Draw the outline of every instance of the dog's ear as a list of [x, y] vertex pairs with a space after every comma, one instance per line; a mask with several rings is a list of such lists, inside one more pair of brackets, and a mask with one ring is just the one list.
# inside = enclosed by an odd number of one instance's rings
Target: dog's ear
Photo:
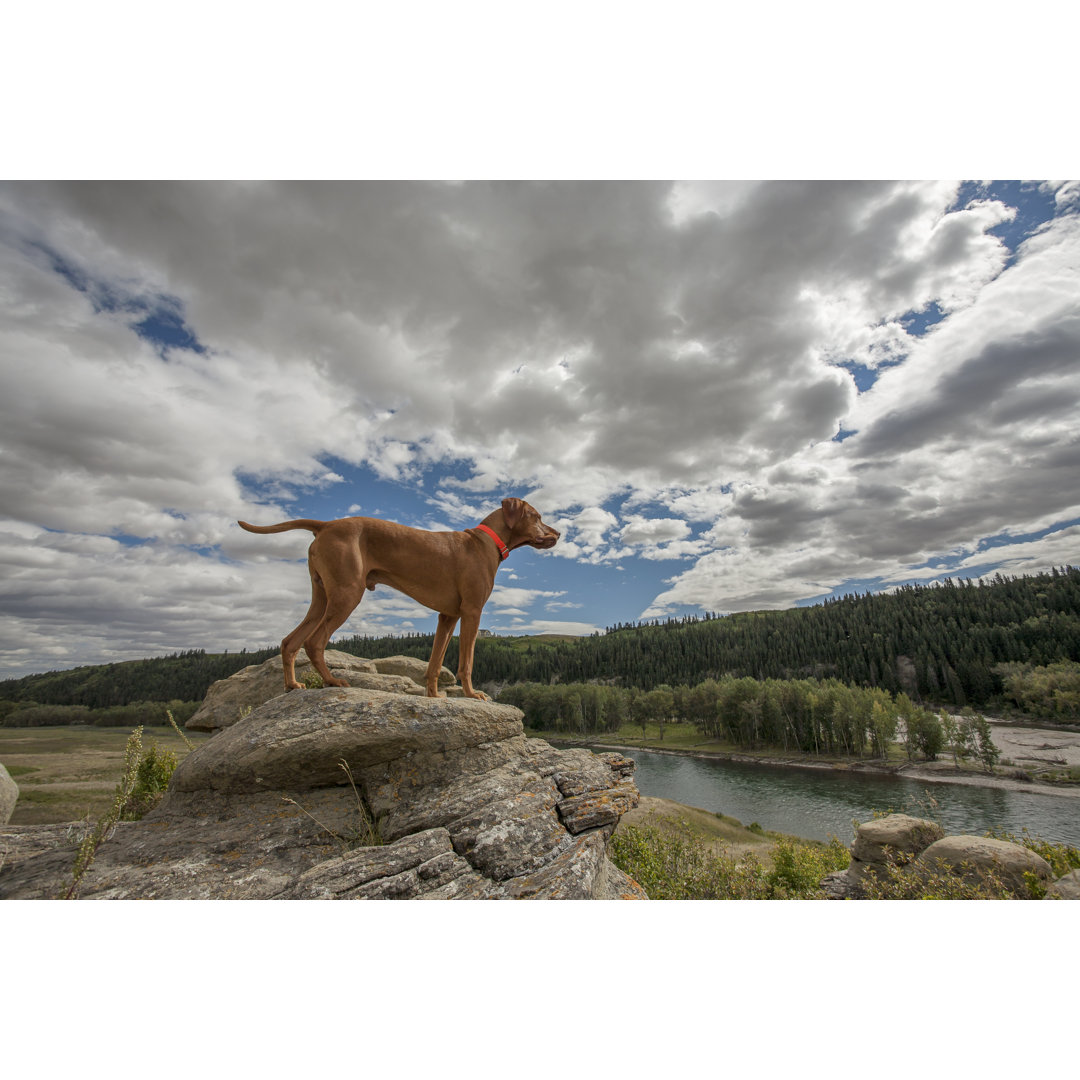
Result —
[[502, 509], [505, 523], [509, 529], [513, 530], [521, 518], [524, 504], [522, 500], [518, 498], [507, 498], [502, 501]]

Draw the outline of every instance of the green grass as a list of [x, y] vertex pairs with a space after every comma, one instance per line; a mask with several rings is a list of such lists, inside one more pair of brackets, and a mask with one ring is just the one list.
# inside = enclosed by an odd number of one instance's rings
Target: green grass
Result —
[[12, 778], [19, 776], [31, 774], [40, 771], [37, 767], [31, 766], [10, 765], [5, 767], [7, 771]]
[[777, 839], [767, 851], [709, 842], [681, 815], [666, 823], [620, 826], [611, 839], [611, 856], [616, 865], [640, 884], [650, 899], [689, 900], [825, 899], [819, 884], [826, 874], [847, 867], [850, 855], [837, 839], [827, 845], [787, 837]]
[[[124, 728], [103, 728], [88, 726], [31, 728], [0, 728], [0, 759], [18, 784], [20, 794], [10, 823], [14, 825], [61, 823], [90, 817], [95, 820], [110, 807], [124, 762], [124, 752], [131, 730]], [[162, 751], [171, 750], [181, 761], [190, 749], [171, 727], [147, 727], [144, 732], [144, 747], [155, 743]], [[189, 740], [197, 746], [211, 736], [187, 732]]]
[[550, 740], [568, 740], [586, 742], [592, 745], [627, 745], [684, 750], [689, 749], [700, 750], [734, 751], [737, 747], [709, 739], [698, 731], [694, 725], [687, 723], [670, 723], [663, 726], [662, 738], [659, 724], [646, 724], [644, 735], [640, 724], [624, 724], [615, 733], [582, 733], [532, 730], [527, 728], [526, 734]]
[[670, 800], [654, 797], [643, 797], [640, 805], [622, 816], [617, 829], [622, 830], [631, 826], [646, 826], [664, 831], [680, 830], [711, 846], [722, 844], [762, 848], [766, 848], [777, 839], [782, 838], [782, 834], [766, 832], [755, 824], [753, 828], [745, 826], [734, 817], [680, 804]]
[[[519, 651], [526, 651], [531, 647], [537, 645], [560, 643], [575, 642], [581, 639], [571, 635], [551, 633], [530, 636], [510, 637], [501, 637], [497, 639], [500, 646], [507, 646]], [[485, 642], [493, 639], [480, 639]]]
[[653, 797], [643, 797], [639, 806], [621, 817], [610, 843], [611, 856], [618, 866], [641, 884], [651, 899], [773, 899], [822, 897], [819, 882], [828, 872], [846, 867], [850, 858], [846, 847], [835, 839], [827, 844], [762, 829], [755, 823], [747, 827], [733, 817]]
[[[70, 793], [56, 789], [44, 788], [32, 788], [20, 786], [18, 805], [22, 808], [24, 804], [31, 804], [35, 807], [47, 807], [63, 805], [71, 798]], [[11, 823], [18, 824], [23, 823], [13, 819]], [[61, 820], [70, 820], [66, 818]]]

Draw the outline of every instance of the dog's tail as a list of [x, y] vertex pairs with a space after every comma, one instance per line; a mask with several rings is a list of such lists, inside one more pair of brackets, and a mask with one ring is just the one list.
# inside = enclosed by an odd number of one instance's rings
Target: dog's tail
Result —
[[249, 532], [264, 534], [281, 532], [299, 529], [307, 529], [317, 535], [327, 522], [313, 519], [298, 519], [268, 526], [256, 526], [243, 521], [238, 521], [239, 526]]

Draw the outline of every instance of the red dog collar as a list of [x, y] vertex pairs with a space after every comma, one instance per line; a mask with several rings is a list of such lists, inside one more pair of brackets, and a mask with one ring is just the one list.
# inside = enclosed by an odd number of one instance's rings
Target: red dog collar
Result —
[[505, 560], [509, 555], [509, 549], [492, 529], [484, 524], [480, 524], [476, 528], [490, 536], [495, 543], [500, 553], [500, 561]]

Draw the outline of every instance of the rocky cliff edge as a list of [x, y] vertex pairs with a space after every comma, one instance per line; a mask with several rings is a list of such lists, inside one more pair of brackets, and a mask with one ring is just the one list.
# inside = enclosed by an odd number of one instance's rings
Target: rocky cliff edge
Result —
[[[141, 821], [120, 823], [82, 880], [80, 896], [99, 899], [319, 899], [414, 898], [645, 899], [643, 891], [606, 858], [607, 840], [622, 814], [638, 804], [632, 761], [619, 754], [563, 749], [524, 736], [519, 709], [469, 699], [434, 699], [352, 687], [296, 691], [276, 697], [220, 732], [181, 762], [161, 803]], [[50, 898], [62, 894], [69, 884], [81, 825], [0, 828], [0, 898]], [[368, 829], [373, 820], [378, 831], [377, 844]]]

